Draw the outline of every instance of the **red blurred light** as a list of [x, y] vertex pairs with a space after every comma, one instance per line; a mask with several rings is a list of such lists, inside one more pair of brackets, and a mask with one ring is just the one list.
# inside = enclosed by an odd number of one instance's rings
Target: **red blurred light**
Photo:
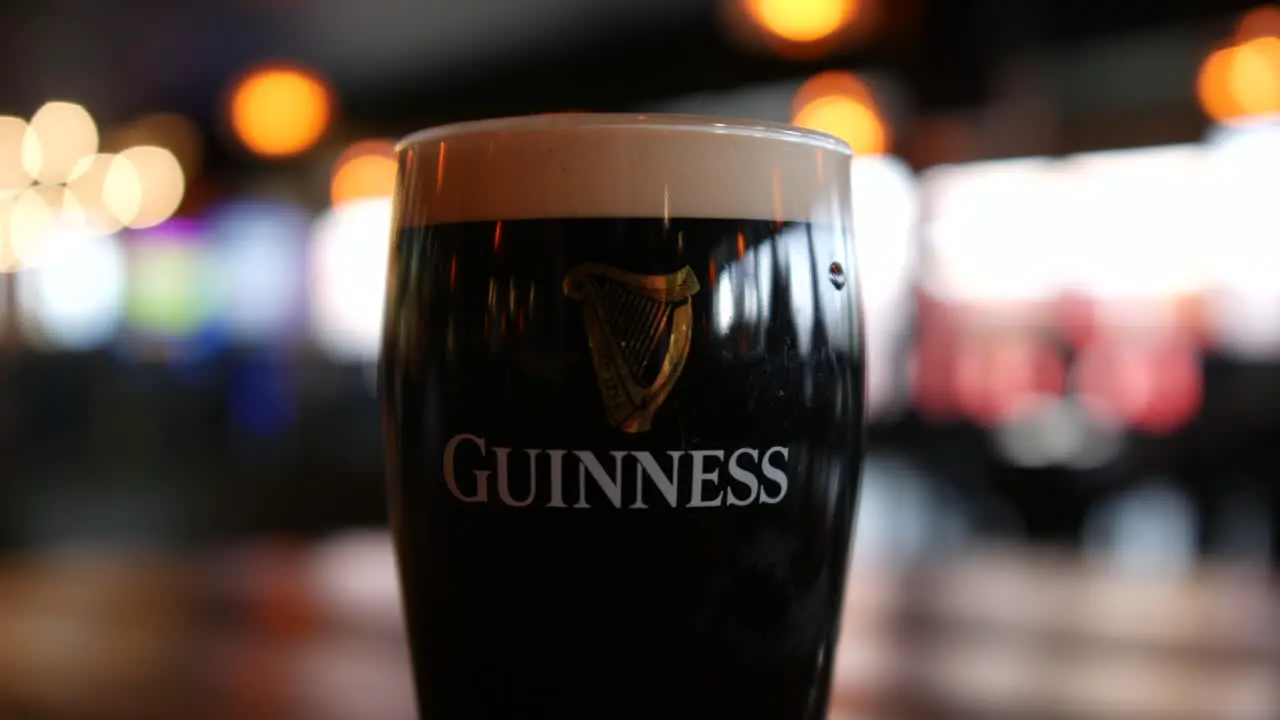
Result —
[[1155, 377], [1157, 390], [1147, 404], [1142, 415], [1136, 424], [1143, 429], [1154, 434], [1166, 434], [1177, 430], [1189, 423], [1199, 411], [1203, 400], [1203, 377], [1198, 358], [1189, 348], [1175, 346], [1162, 351], [1150, 358], [1150, 366]]
[[983, 344], [974, 344], [962, 349], [957, 360], [953, 377], [954, 393], [963, 412], [977, 423], [990, 427], [1012, 420], [1035, 399], [1060, 395], [1065, 375], [1062, 359], [1055, 351], [1033, 340], [1014, 338]]
[[914, 404], [923, 416], [935, 422], [944, 422], [953, 419], [956, 409], [952, 395], [951, 366], [953, 362], [953, 351], [951, 339], [936, 331], [922, 330], [912, 359], [910, 381]]
[[1088, 345], [1097, 334], [1097, 320], [1094, 302], [1086, 296], [1072, 293], [1060, 297], [1058, 305], [1058, 319], [1060, 330], [1071, 345], [1075, 347], [1082, 347]]
[[1192, 420], [1200, 408], [1203, 397], [1203, 379], [1196, 350], [1184, 343], [1176, 342], [1144, 347], [1105, 342], [1093, 345], [1081, 355], [1076, 372], [1075, 387], [1086, 407], [1105, 417], [1118, 417], [1133, 427], [1154, 434], [1166, 434], [1176, 431]]

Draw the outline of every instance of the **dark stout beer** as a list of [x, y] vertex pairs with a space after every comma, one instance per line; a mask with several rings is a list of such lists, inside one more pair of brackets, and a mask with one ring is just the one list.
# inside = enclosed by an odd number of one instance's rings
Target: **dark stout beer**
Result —
[[862, 354], [848, 219], [848, 151], [824, 136], [668, 118], [566, 116], [445, 128], [408, 140], [402, 148], [382, 369], [391, 508], [421, 712], [426, 718], [824, 718], [862, 450]]

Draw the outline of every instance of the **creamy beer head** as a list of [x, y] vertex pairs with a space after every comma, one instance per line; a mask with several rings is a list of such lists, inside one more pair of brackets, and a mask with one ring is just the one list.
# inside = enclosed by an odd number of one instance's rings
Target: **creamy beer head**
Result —
[[409, 136], [399, 145], [400, 175], [397, 186], [400, 227], [475, 221], [562, 218], [681, 218], [742, 219], [807, 222], [835, 225], [848, 213], [851, 151], [845, 143], [832, 136], [781, 124], [675, 115], [562, 114], [480, 121], [434, 128]]

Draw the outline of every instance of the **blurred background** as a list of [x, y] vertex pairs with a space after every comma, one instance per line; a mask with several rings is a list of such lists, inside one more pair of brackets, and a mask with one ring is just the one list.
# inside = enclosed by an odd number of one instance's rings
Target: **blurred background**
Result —
[[872, 428], [832, 717], [861, 719], [1036, 718], [1275, 720], [1280, 714], [1280, 484], [1280, 221], [1280, 8], [1221, 0], [653, 0], [609, 3], [586, 0], [119, 2], [42, 1], [0, 5], [0, 720], [290, 718], [395, 720], [414, 716], [384, 512], [375, 374], [395, 137], [427, 125], [489, 116], [566, 111], [693, 112], [792, 122], [841, 135], [856, 149], [855, 222], [867, 317]]

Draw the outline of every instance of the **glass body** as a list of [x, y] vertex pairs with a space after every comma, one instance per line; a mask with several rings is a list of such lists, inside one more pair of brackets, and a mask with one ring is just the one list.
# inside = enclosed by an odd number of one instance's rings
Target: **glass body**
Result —
[[432, 719], [628, 717], [824, 718], [840, 617], [863, 438], [863, 351], [850, 223], [850, 154], [835, 138], [789, 128], [674, 116], [564, 115], [468, 123], [423, 132], [401, 143], [381, 369], [390, 507], [421, 714]]

